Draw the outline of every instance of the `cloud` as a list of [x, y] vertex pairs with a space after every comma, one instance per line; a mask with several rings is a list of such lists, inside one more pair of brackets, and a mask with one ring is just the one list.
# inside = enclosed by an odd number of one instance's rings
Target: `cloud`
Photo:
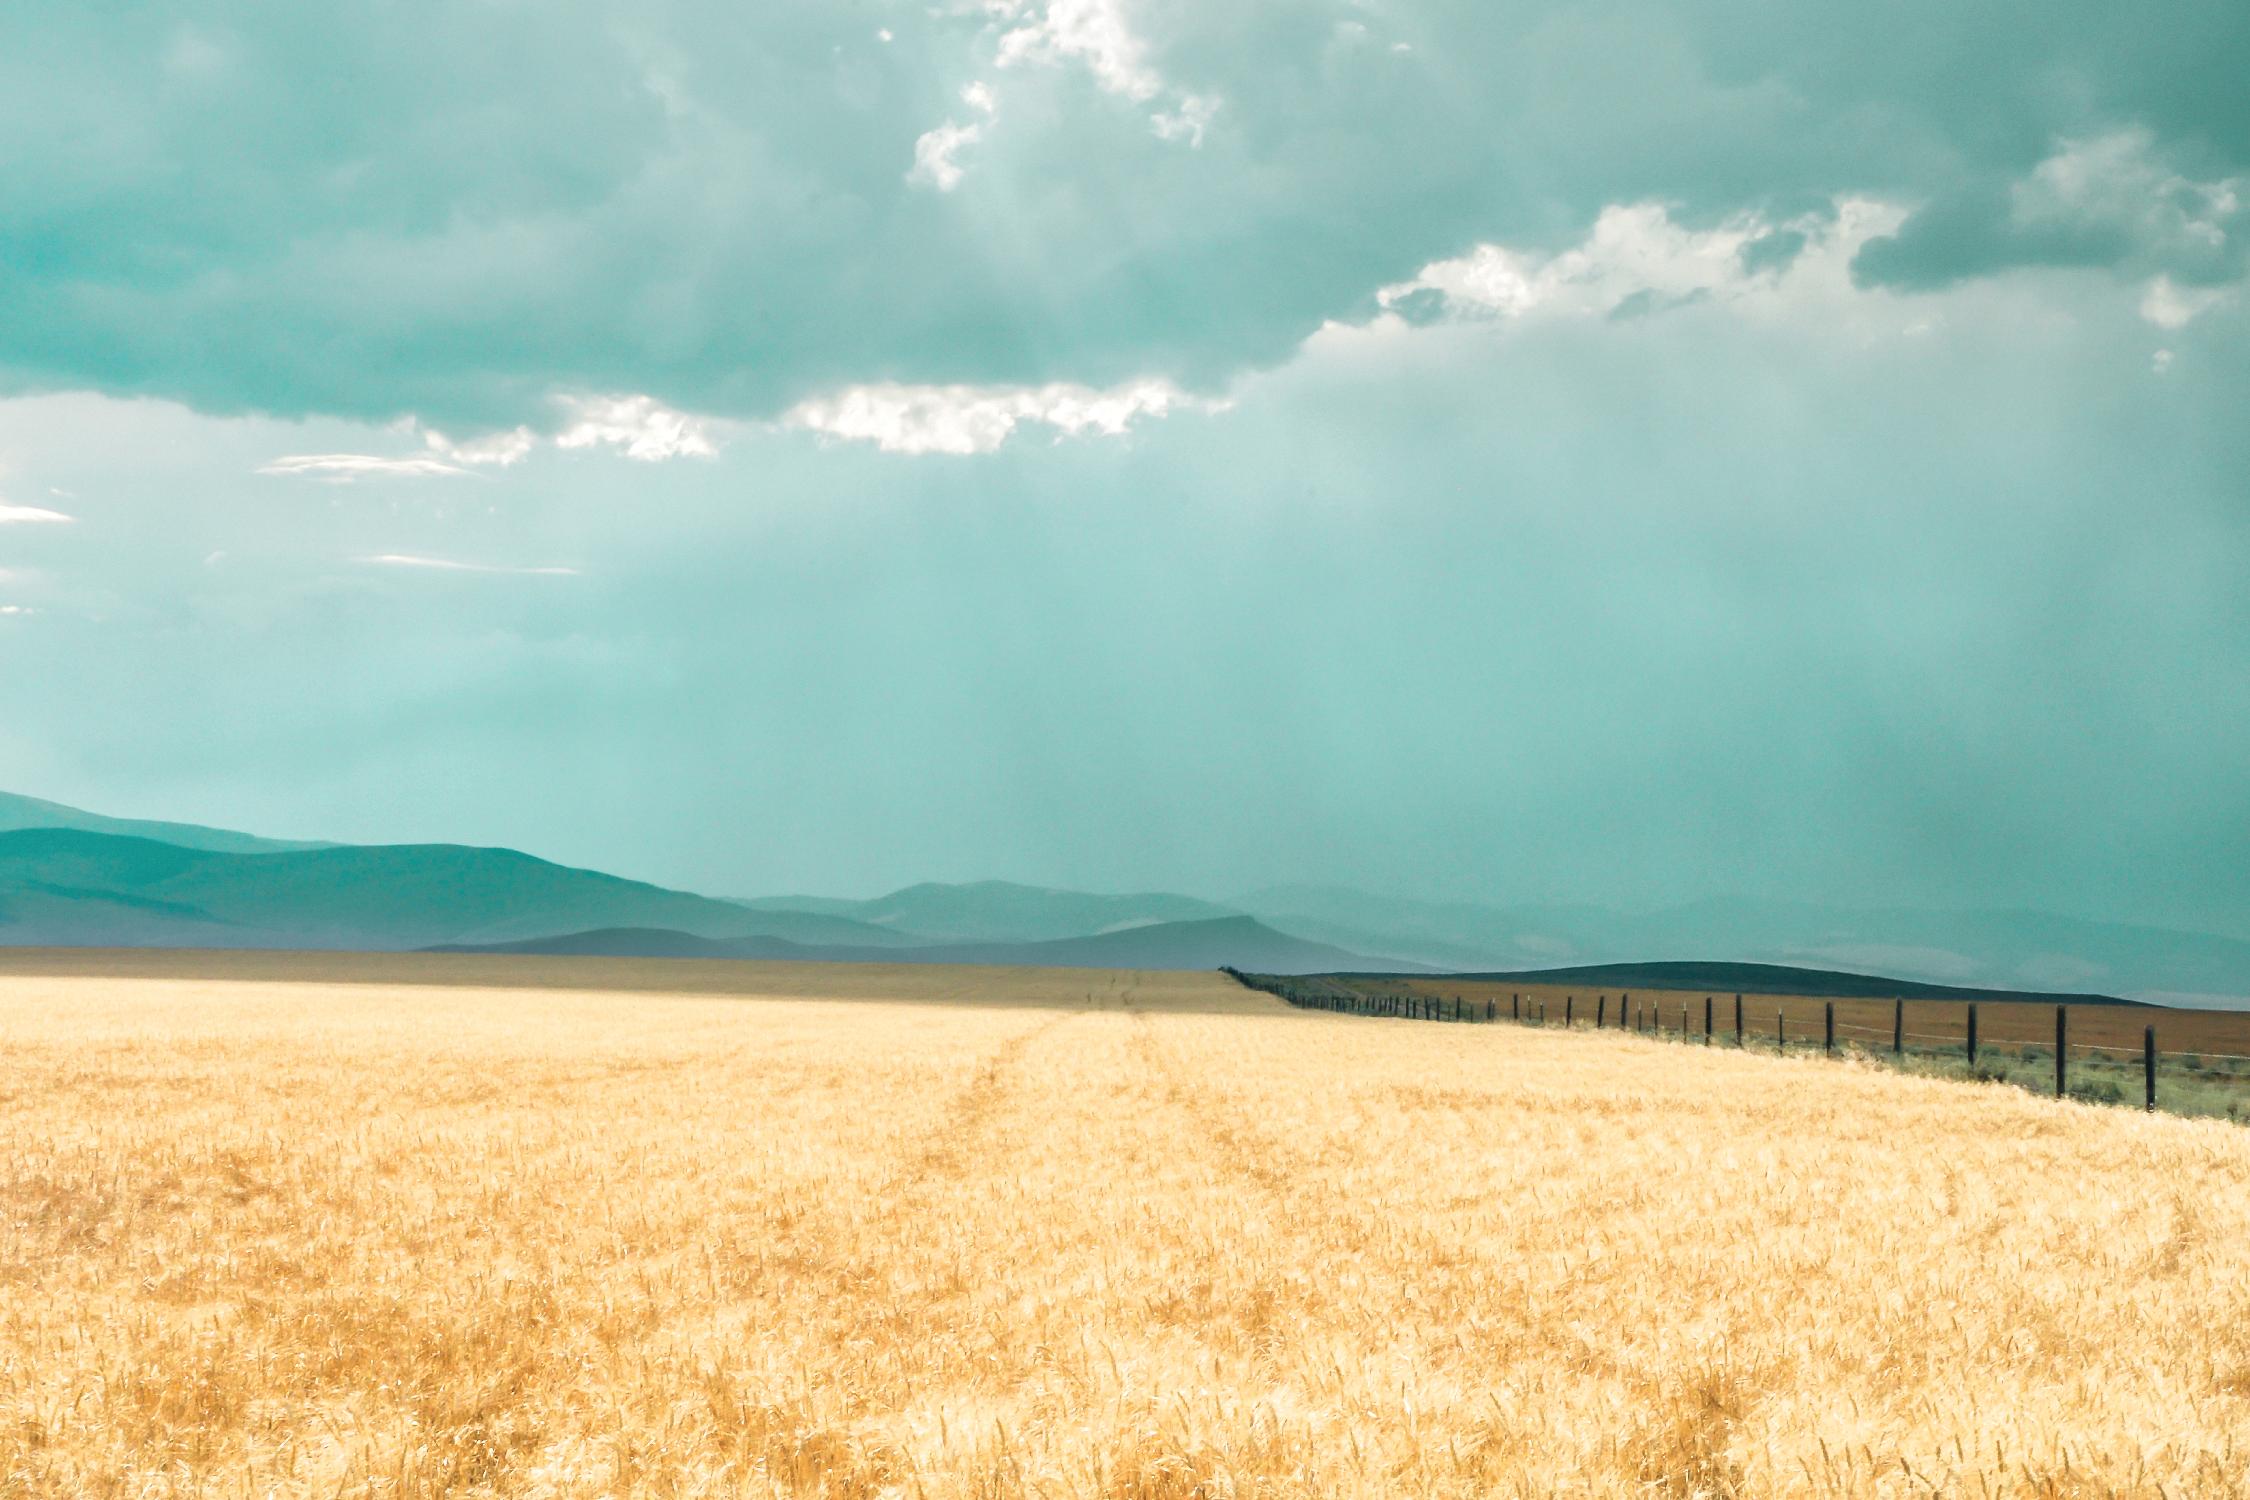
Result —
[[554, 439], [558, 448], [575, 449], [604, 446], [616, 449], [628, 458], [645, 462], [659, 462], [678, 457], [712, 457], [717, 451], [704, 420], [670, 408], [648, 395], [563, 398], [568, 419]]
[[1904, 214], [1897, 208], [1865, 200], [1844, 200], [1819, 213], [1777, 226], [1756, 215], [1739, 216], [1709, 228], [1683, 227], [1662, 204], [1642, 203], [1605, 207], [1582, 242], [1557, 254], [1486, 243], [1463, 255], [1427, 264], [1414, 278], [1380, 288], [1375, 298], [1381, 310], [1411, 324], [1440, 318], [1512, 320], [1538, 316], [1634, 316], [1705, 301], [1784, 300], [1814, 282], [1842, 290], [1841, 269], [1867, 240], [1894, 227]]
[[1170, 111], [1160, 111], [1151, 117], [1152, 128], [1159, 137], [1169, 141], [1184, 141], [1192, 148], [1201, 148], [1206, 130], [1218, 112], [1221, 101], [1215, 97], [1190, 94], [1182, 96], [1177, 107]]
[[2196, 318], [2226, 300], [2228, 293], [2220, 288], [2178, 286], [2169, 276], [2160, 275], [2150, 280], [2140, 304], [2140, 314], [2150, 323], [2167, 330], [2175, 330], [2185, 327]]
[[513, 566], [484, 564], [411, 554], [378, 554], [359, 558], [360, 562], [370, 565], [450, 572], [528, 576], [580, 576], [580, 569], [563, 566]]
[[1123, 0], [985, 0], [988, 12], [1015, 23], [998, 39], [996, 64], [1004, 69], [1032, 65], [1082, 64], [1102, 91], [1145, 106], [1170, 96], [1170, 106], [1156, 108], [1149, 116], [1150, 130], [1160, 139], [1200, 148], [1222, 101], [1217, 95], [1174, 89], [1149, 60], [1149, 44], [1127, 19]]
[[1050, 427], [1058, 439], [1091, 435], [1121, 436], [1143, 418], [1160, 418], [1180, 409], [1215, 411], [1226, 403], [1192, 396], [1167, 381], [1150, 379], [1101, 390], [1064, 382], [1039, 387], [985, 388], [969, 386], [862, 385], [798, 405], [782, 418], [785, 425], [848, 441], [865, 442], [891, 453], [971, 455], [996, 451], [1025, 423]]
[[423, 436], [429, 449], [455, 463], [482, 466], [509, 467], [526, 457], [536, 444], [535, 436], [529, 427], [519, 426], [511, 429], [490, 433], [464, 443], [455, 443], [435, 429], [424, 429]]
[[[1607, 205], [1664, 202], [1678, 224], [1706, 227], [1748, 214], [1786, 224], [1807, 206], [1860, 192], [1917, 209], [1860, 267], [1867, 283], [1915, 290], [2020, 264], [2103, 264], [2136, 286], [2164, 273], [2182, 288], [2240, 283], [2250, 122], [2231, 61], [2250, 53], [2250, 6], [2174, 7], [2163, 22], [2082, 0], [2000, 38], [1980, 8], [1915, 0], [1904, 17], [1781, 0], [1749, 27], [1717, 0], [1599, 9], [1534, 0], [1502, 16], [1476, 0], [1420, 0], [1410, 7], [1244, 0], [1227, 5], [1154, 5], [1139, 0], [940, 0], [963, 33], [833, 7], [735, 6], [721, 22], [708, 0], [646, 0], [627, 27], [595, 0], [553, 0], [530, 36], [513, 6], [301, 7], [253, 27], [168, 10], [16, 6], [0, 53], [0, 385], [25, 393], [80, 390], [177, 400], [205, 413], [329, 416], [379, 427], [409, 413], [446, 434], [548, 429], [558, 392], [642, 392], [677, 410], [767, 421], [804, 400], [856, 382], [1036, 386], [1160, 377], [1217, 390], [1419, 267], [1496, 243], [1537, 257], [1579, 240]], [[952, 103], [964, 81], [1002, 85], [1009, 129]], [[1977, 88], [1932, 58], [1977, 59]], [[873, 43], [869, 19], [898, 21], [896, 45]], [[1349, 47], [1338, 21], [1380, 22]]]
[[1164, 81], [1147, 62], [1147, 46], [1126, 20], [1122, 0], [1051, 0], [1028, 4], [1023, 0], [993, 0], [992, 10], [1019, 21], [999, 39], [998, 62], [1004, 68], [1030, 63], [1082, 62], [1103, 90], [1139, 102], [1148, 102], [1164, 88]]
[[0, 525], [19, 524], [68, 524], [74, 522], [75, 517], [43, 507], [10, 504], [0, 500]]
[[960, 182], [965, 172], [958, 160], [960, 153], [983, 138], [987, 122], [997, 113], [997, 97], [989, 86], [980, 82], [969, 85], [962, 92], [963, 100], [986, 118], [966, 123], [950, 120], [916, 138], [914, 151], [915, 163], [906, 176], [910, 182], [931, 185], [941, 192], [950, 192]]
[[469, 472], [458, 465], [427, 456], [392, 457], [364, 454], [340, 453], [282, 456], [260, 466], [255, 472], [265, 476], [299, 478], [334, 484], [350, 484], [366, 478], [424, 478], [461, 476]]
[[1863, 283], [1926, 290], [1957, 280], [2028, 266], [2097, 266], [2132, 274], [2156, 273], [2202, 283], [2240, 279], [2245, 270], [2245, 248], [2238, 230], [2243, 219], [2245, 180], [2239, 175], [2197, 179], [2176, 168], [2150, 129], [2137, 126], [2087, 138], [2059, 140], [2046, 156], [2020, 177], [1985, 176], [1939, 196], [1904, 221], [1896, 234], [1869, 243], [1854, 268]]

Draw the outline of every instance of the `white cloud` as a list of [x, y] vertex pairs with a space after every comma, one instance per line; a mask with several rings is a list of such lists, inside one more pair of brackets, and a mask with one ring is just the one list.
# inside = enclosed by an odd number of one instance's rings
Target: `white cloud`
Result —
[[1191, 396], [1167, 380], [1148, 379], [1103, 390], [1066, 382], [1039, 386], [908, 385], [888, 383], [859, 386], [800, 404], [784, 415], [783, 424], [842, 440], [872, 443], [884, 451], [905, 454], [978, 454], [996, 451], [1024, 424], [1051, 427], [1057, 438], [1124, 435], [1137, 420], [1162, 417], [1175, 410], [1220, 410], [1227, 403]]
[[532, 576], [579, 576], [580, 569], [562, 566], [513, 566], [484, 564], [410, 554], [379, 554], [359, 558], [360, 562], [372, 565], [452, 572]]
[[75, 518], [60, 512], [36, 506], [16, 505], [0, 501], [0, 525], [15, 524], [70, 524]]
[[330, 484], [346, 484], [372, 477], [423, 478], [460, 476], [469, 472], [457, 465], [429, 456], [388, 457], [376, 455], [344, 453], [340, 454], [294, 455], [279, 457], [255, 470], [260, 475], [309, 479]]
[[990, 0], [989, 8], [996, 14], [1021, 21], [1000, 38], [998, 60], [1002, 68], [1032, 63], [1082, 62], [1105, 91], [1143, 103], [1155, 97], [1164, 87], [1163, 80], [1146, 61], [1146, 45], [1126, 21], [1122, 0], [1047, 0], [1042, 4], [1016, 0]]
[[1464, 256], [1429, 264], [1413, 280], [1381, 288], [1377, 299], [1385, 309], [1397, 309], [1418, 294], [1439, 293], [1449, 311], [1505, 318], [1523, 317], [1535, 312], [1600, 313], [1614, 311], [1628, 298], [1645, 292], [1669, 302], [1742, 286], [1749, 282], [1739, 260], [1743, 246], [1766, 231], [1763, 222], [1745, 219], [1711, 230], [1688, 230], [1674, 224], [1661, 204], [1634, 204], [1605, 208], [1582, 245], [1549, 257], [1485, 243]]
[[933, 186], [940, 192], [950, 192], [961, 180], [965, 172], [956, 159], [961, 151], [977, 142], [982, 136], [983, 126], [949, 121], [917, 137], [914, 149], [915, 163], [907, 174], [908, 182]]
[[1213, 96], [1188, 94], [1181, 97], [1178, 107], [1170, 112], [1159, 111], [1151, 117], [1151, 127], [1160, 138], [1172, 141], [1186, 141], [1191, 148], [1200, 148], [1207, 128], [1216, 114], [1221, 101]]
[[2159, 274], [2149, 282], [2139, 307], [2141, 316], [2155, 326], [2169, 330], [2179, 330], [2223, 300], [2227, 294], [2223, 288], [2183, 288], [2175, 284], [2169, 276]]
[[1147, 44], [1127, 20], [1125, 0], [983, 0], [983, 10], [1009, 27], [999, 38], [996, 60], [1002, 68], [1077, 63], [1085, 67], [1103, 91], [1145, 105], [1171, 93], [1172, 104], [1149, 115], [1152, 130], [1163, 139], [1199, 146], [1221, 102], [1217, 97], [1175, 90], [1149, 61]]
[[[1393, 318], [1515, 319], [1620, 315], [1717, 300], [1754, 308], [1886, 303], [1886, 294], [1859, 292], [1850, 281], [1849, 262], [1867, 240], [1893, 231], [1906, 215], [1902, 208], [1869, 200], [1837, 201], [1833, 214], [1775, 223], [1754, 215], [1740, 217], [1709, 229], [1690, 229], [1674, 223], [1663, 205], [1646, 203], [1606, 207], [1580, 245], [1552, 254], [1482, 243], [1463, 256], [1429, 263], [1412, 279], [1378, 289], [1377, 302]], [[1742, 255], [1752, 243], [1776, 232], [1800, 236], [1804, 244], [1784, 270], [1747, 270]]]
[[2066, 141], [2011, 191], [2010, 216], [2020, 225], [2030, 227], [2059, 224], [2110, 228], [2126, 234], [2144, 255], [2200, 260], [2225, 247], [2229, 226], [2242, 210], [2243, 178], [2197, 181], [2174, 171], [2158, 159], [2155, 137], [2146, 128], [2137, 127], [2090, 139]]
[[572, 449], [606, 446], [619, 450], [626, 457], [643, 462], [657, 462], [680, 457], [712, 457], [717, 451], [703, 419], [669, 408], [648, 395], [564, 398], [562, 403], [573, 419], [554, 437], [557, 447]]
[[[949, 120], [919, 137], [915, 144], [915, 163], [906, 176], [910, 183], [931, 185], [941, 192], [950, 192], [962, 180], [964, 169], [957, 160], [961, 152], [983, 138], [986, 121], [962, 122]], [[988, 84], [976, 81], [962, 90], [962, 99], [989, 120], [997, 113], [997, 96]]]
[[430, 450], [455, 463], [484, 466], [509, 467], [531, 453], [535, 443], [534, 435], [527, 426], [493, 433], [463, 443], [455, 443], [435, 429], [423, 429], [424, 440]]
[[2151, 360], [2151, 370], [2153, 374], [2162, 375], [2167, 373], [2174, 361], [2175, 356], [2172, 350], [2160, 348], [2153, 353]]

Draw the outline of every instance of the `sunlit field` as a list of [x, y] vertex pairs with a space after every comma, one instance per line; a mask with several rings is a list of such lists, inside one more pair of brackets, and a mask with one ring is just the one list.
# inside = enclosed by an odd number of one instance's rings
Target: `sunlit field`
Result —
[[1408, 1024], [1291, 1010], [1218, 976], [532, 960], [138, 959], [135, 974], [18, 959], [0, 986], [0, 1492], [10, 1496], [424, 1496], [2239, 1495], [2250, 1491], [2250, 1131], [1840, 1063], [1580, 1031]]

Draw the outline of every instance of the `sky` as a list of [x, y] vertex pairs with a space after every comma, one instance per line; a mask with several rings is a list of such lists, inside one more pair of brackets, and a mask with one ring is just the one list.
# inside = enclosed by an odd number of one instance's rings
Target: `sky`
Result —
[[1509, 3], [1492, 0], [975, 0], [817, 5], [486, 0], [289, 8], [195, 1], [11, 6], [0, 44], [0, 787], [125, 815], [206, 821], [284, 836], [491, 843], [716, 893], [873, 893], [925, 878], [1227, 893], [1303, 881], [1433, 897], [1646, 906], [1728, 893], [1872, 906], [2027, 907], [2250, 936], [2250, 9], [2231, 0], [1842, 7], [1807, 0]]

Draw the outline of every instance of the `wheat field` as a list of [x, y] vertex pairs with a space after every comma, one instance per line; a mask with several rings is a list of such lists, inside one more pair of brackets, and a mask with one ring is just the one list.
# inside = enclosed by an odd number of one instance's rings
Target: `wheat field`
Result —
[[2237, 1126], [2101, 1109], [1867, 1068], [1586, 1033], [1429, 1025], [1289, 1011], [1218, 976], [747, 965], [692, 984], [660, 963], [198, 960], [177, 975], [15, 970], [0, 983], [0, 1492], [10, 1496], [1152, 1496], [2239, 1495], [2250, 1491], [2250, 1135]]

